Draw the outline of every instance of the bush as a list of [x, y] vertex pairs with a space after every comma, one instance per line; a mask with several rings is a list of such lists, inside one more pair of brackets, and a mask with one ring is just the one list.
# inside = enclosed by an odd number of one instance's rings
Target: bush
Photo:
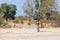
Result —
[[4, 23], [3, 24], [4, 20], [5, 19], [0, 18], [0, 27], [2, 27]]
[[31, 25], [30, 21], [29, 23], [28, 21], [28, 25]]
[[21, 20], [21, 24], [24, 24], [23, 20], [22, 22]]
[[3, 28], [11, 28], [11, 26], [10, 25], [7, 25], [3, 26]]
[[9, 26], [7, 22], [4, 23], [0, 26], [3, 28], [11, 28], [10, 24]]
[[12, 22], [18, 24], [19, 22], [19, 20], [15, 20]]
[[32, 22], [36, 25], [37, 24], [37, 20], [35, 20]]

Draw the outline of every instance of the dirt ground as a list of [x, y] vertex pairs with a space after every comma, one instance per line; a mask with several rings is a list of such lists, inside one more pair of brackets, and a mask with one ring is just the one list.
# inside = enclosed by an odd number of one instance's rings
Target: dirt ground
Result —
[[39, 31], [38, 33], [36, 28], [4, 28], [6, 29], [0, 28], [0, 40], [60, 40], [60, 29], [58, 27], [57, 29], [55, 28], [56, 29], [50, 28], [51, 29], [45, 28], [40, 29], [40, 33]]

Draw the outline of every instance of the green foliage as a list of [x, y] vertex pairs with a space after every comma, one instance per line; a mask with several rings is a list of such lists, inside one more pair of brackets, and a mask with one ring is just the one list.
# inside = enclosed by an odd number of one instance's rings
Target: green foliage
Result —
[[3, 16], [6, 20], [11, 19], [15, 19], [16, 10], [16, 6], [12, 4], [9, 5], [5, 3], [2, 3], [0, 8], [1, 10], [1, 14], [2, 12]]
[[21, 20], [21, 24], [24, 24], [23, 20], [22, 22]]
[[55, 21], [59, 23], [60, 23], [60, 14], [59, 14], [55, 16]]
[[16, 24], [20, 23], [19, 20], [14, 20], [13, 23], [17, 23]]
[[39, 3], [38, 0], [36, 0], [36, 4], [35, 7], [38, 11], [39, 7]]
[[37, 20], [34, 20], [33, 23], [36, 24], [37, 24]]
[[[40, 4], [39, 3], [40, 3], [39, 0], [35, 0], [35, 6], [34, 6], [34, 10], [33, 11], [34, 11], [36, 16], [38, 16], [40, 14]], [[35, 10], [35, 11], [34, 10]]]
[[29, 23], [28, 21], [28, 25], [31, 25], [30, 21]]

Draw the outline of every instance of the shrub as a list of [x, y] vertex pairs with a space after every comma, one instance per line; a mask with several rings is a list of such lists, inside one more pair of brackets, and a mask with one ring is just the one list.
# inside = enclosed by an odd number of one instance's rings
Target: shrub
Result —
[[8, 23], [6, 22], [4, 23], [3, 23], [1, 27], [6, 28], [10, 28], [12, 26], [8, 26]]
[[2, 27], [4, 23], [3, 24], [4, 20], [5, 19], [0, 18], [0, 27]]
[[32, 22], [36, 25], [37, 24], [37, 20], [35, 20]]
[[28, 21], [28, 25], [31, 25], [30, 21], [29, 23]]
[[24, 24], [23, 20], [22, 22], [21, 20], [21, 24]]
[[18, 24], [19, 22], [19, 20], [15, 20], [12, 22]]

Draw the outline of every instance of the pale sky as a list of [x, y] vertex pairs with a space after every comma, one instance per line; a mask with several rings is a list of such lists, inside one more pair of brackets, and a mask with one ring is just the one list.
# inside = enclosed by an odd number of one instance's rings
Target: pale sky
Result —
[[[3, 3], [12, 4], [16, 5], [17, 9], [16, 14], [16, 16], [24, 16], [23, 8], [22, 7], [25, 1], [26, 0], [0, 0], [0, 4]], [[57, 2], [59, 7], [58, 8], [59, 13], [60, 11], [60, 0], [56, 0], [59, 2]]]
[[57, 6], [59, 13], [60, 11], [60, 0], [58, 0], [57, 4], [58, 2], [58, 8]]

